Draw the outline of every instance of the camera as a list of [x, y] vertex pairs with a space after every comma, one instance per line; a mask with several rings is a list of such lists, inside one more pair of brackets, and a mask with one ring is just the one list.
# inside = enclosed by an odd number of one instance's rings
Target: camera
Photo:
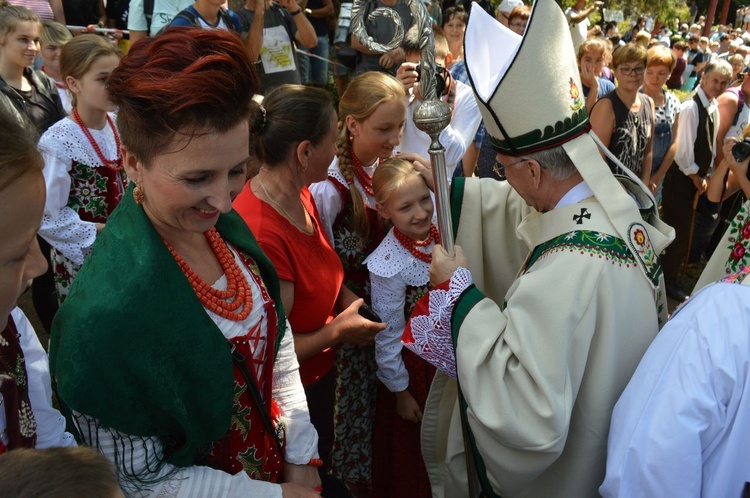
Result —
[[[435, 82], [436, 94], [440, 97], [446, 89], [447, 81], [447, 69], [441, 66], [436, 64], [435, 69]], [[418, 75], [417, 80], [418, 82], [421, 77], [421, 64], [418, 63], [415, 69]]]
[[741, 163], [748, 159], [750, 156], [750, 140], [746, 139], [734, 144], [731, 150], [731, 152], [736, 162]]

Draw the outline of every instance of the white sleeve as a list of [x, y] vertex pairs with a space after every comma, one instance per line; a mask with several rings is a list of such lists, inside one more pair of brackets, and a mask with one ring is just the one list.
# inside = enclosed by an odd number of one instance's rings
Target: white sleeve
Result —
[[46, 201], [41, 225], [38, 233], [68, 259], [76, 264], [81, 265], [93, 246], [96, 236], [96, 227], [95, 223], [83, 221], [76, 212], [67, 206], [71, 188], [71, 180], [69, 174], [72, 163], [69, 159], [60, 158], [53, 151], [42, 149], [45, 165], [43, 171], [46, 187]]
[[694, 150], [697, 133], [698, 119], [698, 111], [696, 103], [690, 100], [683, 104], [679, 114], [680, 118], [677, 141], [678, 145], [676, 154], [674, 159], [683, 174], [688, 175], [698, 173], [700, 167], [695, 163], [694, 154]]
[[401, 354], [402, 347], [401, 340], [405, 325], [404, 313], [405, 299], [405, 284], [398, 274], [388, 278], [379, 276], [370, 272], [371, 293], [373, 309], [387, 325], [386, 329], [378, 333], [375, 338], [375, 354], [378, 367], [377, 376], [391, 392], [401, 392], [409, 387], [409, 374], [405, 367]]
[[[73, 416], [83, 438], [87, 444], [95, 447], [115, 464], [121, 486], [129, 497], [146, 498], [203, 498], [207, 496], [218, 498], [283, 498], [281, 485], [251, 479], [245, 471], [232, 475], [223, 471], [204, 466], [177, 467], [168, 463], [157, 465], [163, 455], [163, 445], [157, 437], [136, 437], [105, 428], [95, 419], [73, 411]], [[134, 482], [133, 475], [148, 483]]]
[[[644, 356], [625, 390], [614, 408], [608, 440], [606, 477], [599, 491], [605, 497], [671, 496], [675, 497], [730, 496], [724, 494], [706, 493], [704, 478], [711, 467], [704, 467], [704, 463], [734, 423], [732, 411], [737, 402], [731, 400], [732, 395], [743, 391], [735, 387], [744, 379], [747, 351], [747, 338], [737, 342], [736, 337], [746, 335], [748, 325], [747, 306], [737, 299], [736, 284], [715, 284], [706, 288], [676, 314], [659, 333]], [[738, 356], [742, 358], [740, 369], [736, 366]], [[737, 483], [737, 493], [742, 493], [741, 483]]]
[[309, 189], [315, 202], [320, 218], [321, 223], [332, 245], [334, 244], [333, 233], [333, 223], [343, 208], [341, 196], [339, 192], [330, 180], [326, 180], [321, 182], [310, 184]]
[[273, 387], [272, 394], [281, 409], [282, 419], [286, 426], [287, 439], [284, 460], [289, 463], [300, 465], [307, 465], [312, 459], [317, 458], [318, 434], [310, 420], [306, 396], [299, 373], [299, 366], [296, 355], [291, 328], [287, 320], [286, 325], [286, 331], [280, 345], [273, 371]]
[[37, 425], [37, 437], [36, 448], [64, 447], [77, 445], [73, 435], [65, 431], [66, 421], [59, 411], [52, 406], [50, 376], [48, 358], [31, 324], [19, 307], [10, 312], [20, 336], [20, 343], [24, 356], [28, 381], [29, 399]]
[[[445, 160], [447, 165], [454, 165], [459, 163], [472, 143], [481, 121], [481, 115], [474, 95], [470, 88], [455, 80], [454, 84], [458, 85], [454, 113], [448, 127], [441, 132], [440, 139], [441, 143], [445, 148]], [[448, 171], [448, 176], [452, 175], [453, 171]]]

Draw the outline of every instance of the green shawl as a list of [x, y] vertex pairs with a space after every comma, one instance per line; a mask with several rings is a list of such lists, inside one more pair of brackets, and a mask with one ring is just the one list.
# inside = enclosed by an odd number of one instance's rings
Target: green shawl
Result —
[[[178, 444], [166, 460], [180, 466], [194, 465], [197, 454], [229, 430], [233, 399], [233, 366], [229, 343], [205, 311], [189, 283], [141, 207], [134, 202], [131, 185], [96, 241], [92, 251], [75, 279], [71, 291], [54, 320], [50, 351], [50, 369], [60, 397], [66, 407], [96, 418], [105, 426], [132, 436], [158, 436]], [[251, 257], [257, 265], [278, 313], [277, 351], [285, 329], [285, 319], [280, 297], [277, 272], [260, 248], [248, 227], [235, 211], [219, 216], [216, 227], [223, 237]]]

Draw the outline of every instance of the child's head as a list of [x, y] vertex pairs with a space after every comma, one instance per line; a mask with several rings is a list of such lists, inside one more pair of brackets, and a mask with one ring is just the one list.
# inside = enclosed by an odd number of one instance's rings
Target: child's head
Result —
[[11, 5], [5, 0], [0, 0], [0, 52], [6, 60], [6, 64], [10, 62], [20, 68], [30, 66], [39, 50], [39, 41], [41, 26], [37, 15], [24, 7]]
[[125, 497], [119, 486], [113, 466], [105, 457], [89, 447], [57, 447], [45, 449], [17, 449], [0, 457], [0, 488], [5, 496], [21, 498], [64, 498], [85, 497], [118, 498]]
[[639, 31], [635, 38], [635, 43], [645, 48], [647, 48], [649, 44], [649, 42], [651, 38], [650, 33], [644, 30], [640, 30], [642, 31]]
[[406, 117], [406, 95], [402, 84], [392, 76], [381, 72], [367, 72], [356, 77], [350, 82], [339, 103], [339, 134], [337, 142], [339, 153], [339, 168], [349, 184], [354, 209], [355, 229], [363, 238], [369, 233], [369, 224], [366, 215], [364, 201], [354, 185], [354, 173], [352, 159], [352, 152], [355, 147], [359, 150], [357, 159], [365, 166], [379, 158], [386, 159], [392, 155], [394, 147], [399, 145]]
[[50, 69], [56, 73], [60, 71], [60, 55], [63, 46], [73, 38], [69, 30], [62, 24], [52, 21], [42, 21], [42, 29], [40, 37], [41, 41], [41, 56], [46, 70]]
[[[405, 58], [406, 62], [418, 63], [421, 59], [420, 43], [420, 32], [417, 25], [413, 25], [404, 36], [404, 40], [401, 45], [405, 53]], [[435, 47], [435, 63], [441, 66], [445, 67], [450, 64], [449, 55], [449, 48], [447, 39], [443, 29], [435, 25], [432, 27]]]
[[106, 89], [107, 78], [119, 63], [123, 53], [104, 37], [91, 34], [85, 34], [77, 37], [69, 42], [63, 47], [60, 58], [60, 73], [72, 96], [72, 106], [78, 106], [80, 98], [84, 100], [86, 105], [90, 105], [100, 110], [109, 111], [114, 110], [114, 106], [109, 100]]
[[41, 172], [44, 165], [42, 158], [36, 148], [35, 133], [21, 124], [20, 118], [15, 111], [0, 105], [0, 198], [0, 212], [5, 213], [0, 219], [0, 306], [0, 329], [4, 329], [10, 312], [16, 305], [17, 299], [26, 288], [30, 280], [46, 271], [46, 263], [40, 251], [36, 238], [36, 234], [41, 222], [45, 200], [45, 183]]
[[398, 158], [391, 158], [380, 165], [373, 175], [373, 187], [378, 211], [382, 218], [389, 220], [403, 234], [414, 240], [423, 240], [428, 236], [434, 211], [434, 207], [430, 192], [422, 176], [414, 167], [411, 162]]
[[610, 63], [612, 58], [610, 49], [607, 40], [595, 37], [584, 40], [579, 47], [577, 55], [579, 69], [583, 63], [592, 67], [594, 75], [598, 76], [601, 74], [603, 66]]

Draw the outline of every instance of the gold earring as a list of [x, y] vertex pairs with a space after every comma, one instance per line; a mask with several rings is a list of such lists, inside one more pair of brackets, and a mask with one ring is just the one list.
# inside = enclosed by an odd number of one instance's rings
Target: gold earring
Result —
[[133, 196], [136, 203], [136, 204], [140, 205], [144, 202], [145, 198], [145, 196], [140, 185], [141, 184], [136, 184], [133, 190]]

